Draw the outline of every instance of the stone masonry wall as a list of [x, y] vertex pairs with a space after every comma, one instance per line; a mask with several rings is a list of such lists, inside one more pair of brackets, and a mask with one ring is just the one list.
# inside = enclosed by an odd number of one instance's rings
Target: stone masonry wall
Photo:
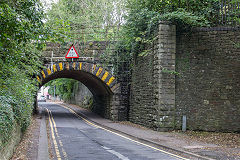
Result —
[[91, 93], [87, 87], [80, 82], [78, 82], [78, 85], [74, 85], [73, 94], [72, 98], [66, 103], [75, 104], [81, 106], [81, 107], [90, 109], [94, 112], [98, 114], [103, 117], [108, 118], [115, 121], [126, 121], [128, 118], [128, 113], [127, 115], [128, 109], [128, 97], [129, 92], [127, 88], [127, 82], [123, 75], [118, 80], [119, 85], [112, 96], [95, 96]]
[[149, 55], [145, 57], [136, 57], [135, 62], [132, 73], [131, 86], [131, 91], [130, 89], [131, 96], [130, 100], [129, 119], [132, 122], [145, 126], [152, 128], [154, 127], [155, 129], [155, 124], [154, 124], [156, 120], [155, 118], [156, 112], [154, 101], [154, 94], [153, 90], [154, 86], [153, 81], [153, 55]]
[[101, 116], [107, 118], [111, 119], [110, 114], [111, 110], [109, 107], [111, 106], [109, 105], [110, 97], [108, 96], [94, 96], [86, 86], [80, 82], [78, 82], [78, 85], [74, 85], [72, 98], [67, 102], [69, 103], [78, 105], [84, 108], [90, 109], [95, 113], [96, 113]]
[[74, 93], [73, 93], [74, 95], [70, 101], [71, 104], [75, 104], [80, 106], [83, 107], [87, 107], [85, 106], [89, 105], [89, 99], [93, 96], [92, 94], [87, 87], [80, 82], [78, 82], [78, 85], [74, 86]]
[[125, 120], [129, 120], [129, 108], [130, 86], [129, 81], [130, 83], [130, 66], [129, 62], [121, 62], [121, 65], [119, 65], [118, 72], [119, 73], [116, 73], [117, 78], [119, 85], [119, 89], [118, 93], [115, 93], [115, 98], [119, 99], [118, 100], [117, 102], [120, 104], [117, 104], [119, 109], [118, 110], [118, 115], [119, 119], [117, 120], [121, 121]]
[[175, 129], [181, 129], [182, 123], [182, 116], [186, 114], [187, 120], [187, 129], [194, 130], [217, 131], [240, 131], [240, 52], [240, 28], [199, 28], [187, 33], [176, 33], [176, 29], [173, 25], [165, 23], [161, 23], [157, 31], [157, 39], [154, 43], [151, 49], [152, 53], [145, 57], [134, 57], [134, 65], [132, 73], [130, 106], [129, 115], [129, 120], [135, 123], [161, 131], [165, 131]]
[[175, 70], [176, 36], [176, 27], [177, 26], [162, 22], [159, 26], [158, 37], [157, 43], [155, 44], [154, 57], [154, 85], [155, 103], [155, 107], [157, 110], [157, 114], [156, 125], [158, 131], [166, 131], [174, 129], [175, 117]]
[[175, 63], [176, 41], [176, 27], [170, 24], [162, 22], [157, 30], [156, 35], [156, 40], [151, 48], [152, 53], [145, 57], [135, 57], [135, 62], [132, 73], [131, 90], [131, 94], [129, 116], [129, 120], [135, 123], [161, 131], [171, 130], [174, 128], [175, 100], [175, 74], [171, 74], [175, 72]]
[[187, 115], [187, 128], [193, 130], [218, 131], [240, 131], [240, 29], [214, 28], [212, 29], [197, 29], [191, 33], [182, 33], [177, 35], [177, 41], [176, 68], [180, 75], [176, 76], [176, 128], [181, 129], [181, 119], [182, 115]]
[[20, 143], [21, 139], [21, 138], [23, 134], [20, 127], [19, 126], [15, 124], [15, 126], [11, 134], [11, 137], [8, 142], [4, 147], [0, 147], [0, 150], [1, 160], [8, 160], [12, 158], [10, 157], [12, 157], [17, 146]]
[[[101, 59], [100, 57], [105, 54], [106, 50], [110, 51], [114, 51], [114, 44], [117, 42], [103, 41], [90, 41], [88, 42], [83, 43], [79, 42], [76, 42], [74, 45], [75, 48], [80, 57], [94, 57], [94, 61], [98, 61]], [[47, 60], [45, 61], [49, 61], [52, 56], [54, 57], [58, 57], [57, 59], [53, 59], [51, 60], [56, 61], [60, 59], [60, 57], [64, 57], [63, 58], [62, 60], [66, 60], [64, 58], [69, 48], [72, 44], [72, 43], [61, 44], [55, 43], [47, 43], [46, 47], [43, 53], [43, 57]]]

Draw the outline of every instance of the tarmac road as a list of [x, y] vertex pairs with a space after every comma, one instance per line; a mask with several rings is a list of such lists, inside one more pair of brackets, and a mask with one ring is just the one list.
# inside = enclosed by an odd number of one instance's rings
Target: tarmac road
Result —
[[55, 104], [49, 103], [41, 103], [41, 107], [45, 108], [49, 122], [52, 147], [54, 154], [54, 159], [61, 160], [67, 159], [70, 160], [173, 160], [186, 159], [176, 155], [168, 152], [131, 139], [119, 134], [108, 130], [94, 124], [85, 119], [69, 108]]

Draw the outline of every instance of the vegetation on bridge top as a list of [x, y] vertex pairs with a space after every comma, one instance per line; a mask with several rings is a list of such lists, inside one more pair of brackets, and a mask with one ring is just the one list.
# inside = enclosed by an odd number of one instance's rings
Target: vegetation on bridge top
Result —
[[126, 59], [126, 55], [130, 54], [130, 57], [135, 54], [144, 55], [145, 50], [145, 46], [151, 44], [154, 39], [154, 32], [160, 21], [168, 21], [176, 25], [178, 31], [182, 31], [191, 29], [193, 27], [199, 27], [226, 26], [235, 26], [240, 24], [240, 7], [239, 9], [240, 0], [232, 0], [228, 1], [224, 0], [205, 0], [201, 1], [189, 0], [145, 0], [141, 1], [137, 0], [127, 0], [126, 6], [128, 15], [125, 18], [125, 23], [122, 28], [121, 32], [123, 39], [119, 45], [120, 55], [123, 50], [127, 51], [121, 56], [117, 55], [123, 59]]

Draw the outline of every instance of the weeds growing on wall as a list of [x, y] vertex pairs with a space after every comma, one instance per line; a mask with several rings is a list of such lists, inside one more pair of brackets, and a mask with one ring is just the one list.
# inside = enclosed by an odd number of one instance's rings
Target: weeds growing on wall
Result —
[[201, 1], [191, 0], [141, 0], [143, 1], [135, 0], [127, 0], [126, 5], [126, 10], [125, 23], [122, 27], [119, 37], [123, 37], [118, 44], [116, 53], [108, 56], [109, 62], [114, 64], [114, 68], [122, 68], [118, 66], [124, 64], [118, 62], [126, 61], [130, 61], [136, 56], [146, 56], [151, 52], [147, 50], [146, 46], [151, 45], [154, 41], [154, 37], [156, 29], [160, 21], [167, 21], [177, 26], [177, 31], [181, 31], [188, 30], [194, 27], [216, 26], [219, 22], [220, 8], [220, 0], [205, 0]]

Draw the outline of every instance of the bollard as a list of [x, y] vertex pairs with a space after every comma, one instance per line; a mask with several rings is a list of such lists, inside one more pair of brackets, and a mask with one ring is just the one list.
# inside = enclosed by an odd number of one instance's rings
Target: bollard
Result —
[[186, 130], [186, 122], [187, 120], [186, 115], [183, 115], [182, 120], [182, 131], [185, 132]]

